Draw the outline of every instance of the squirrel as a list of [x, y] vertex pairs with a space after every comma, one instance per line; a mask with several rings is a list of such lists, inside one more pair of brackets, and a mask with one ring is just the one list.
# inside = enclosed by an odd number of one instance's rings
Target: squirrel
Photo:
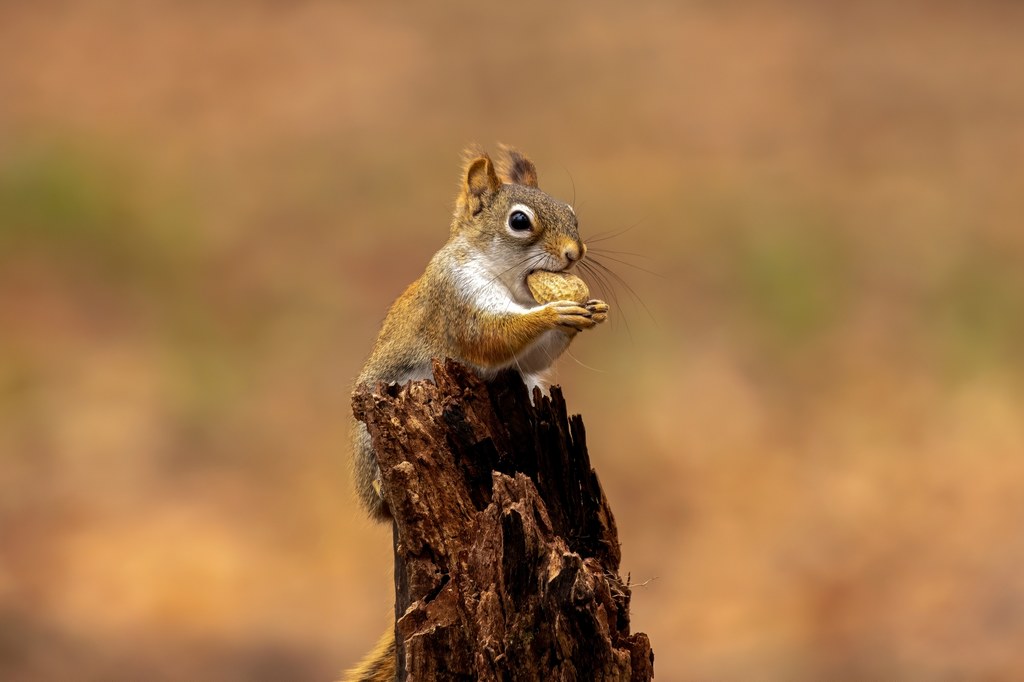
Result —
[[[433, 256], [421, 277], [411, 284], [391, 306], [370, 355], [356, 381], [360, 385], [430, 379], [432, 358], [451, 358], [465, 364], [486, 380], [506, 368], [516, 368], [528, 385], [544, 387], [545, 370], [563, 353], [577, 332], [606, 321], [610, 307], [602, 300], [549, 302], [540, 306], [529, 290], [526, 279], [533, 271], [566, 272], [586, 256], [587, 247], [579, 236], [575, 209], [539, 190], [535, 165], [511, 147], [502, 146], [496, 163], [484, 152], [469, 150], [447, 243]], [[365, 425], [353, 423], [354, 477], [358, 496], [371, 517], [385, 521], [391, 517], [380, 494], [380, 474]]]
[[[539, 190], [535, 164], [515, 149], [502, 145], [495, 159], [475, 147], [467, 151], [448, 241], [431, 259], [424, 273], [402, 293], [389, 310], [370, 355], [358, 377], [357, 385], [432, 379], [432, 358], [451, 358], [465, 364], [485, 380], [510, 367], [518, 371], [527, 385], [545, 387], [545, 372], [566, 349], [577, 333], [606, 321], [610, 307], [598, 298], [583, 302], [560, 300], [539, 304], [530, 291], [526, 278], [536, 271], [567, 273], [586, 255], [587, 247], [578, 234], [578, 221], [573, 207]], [[386, 522], [391, 516], [381, 494], [381, 477], [366, 425], [353, 420], [353, 469], [357, 495], [371, 517]], [[354, 681], [393, 680], [395, 648], [393, 631], [385, 634], [373, 653], [345, 678]]]

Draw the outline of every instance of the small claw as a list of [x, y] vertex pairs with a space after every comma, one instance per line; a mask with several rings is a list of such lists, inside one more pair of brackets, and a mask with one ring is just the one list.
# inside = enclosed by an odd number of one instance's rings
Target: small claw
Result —
[[592, 319], [592, 311], [576, 302], [570, 301], [556, 301], [548, 304], [556, 313], [556, 318], [555, 322], [560, 326], [569, 327], [578, 330], [594, 327], [595, 323]]
[[588, 329], [593, 327], [596, 323], [591, 316], [575, 315], [570, 316], [568, 315], [558, 320], [559, 325], [572, 328], [578, 330]]
[[601, 323], [607, 320], [609, 308], [608, 304], [603, 301], [596, 299], [592, 299], [585, 304], [587, 308], [591, 313], [591, 319], [596, 323]]

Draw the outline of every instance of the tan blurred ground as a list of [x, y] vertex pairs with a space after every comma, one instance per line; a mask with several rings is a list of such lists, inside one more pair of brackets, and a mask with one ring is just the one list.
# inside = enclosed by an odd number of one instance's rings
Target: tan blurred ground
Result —
[[[659, 680], [1024, 679], [1024, 197], [1024, 5], [990, 0], [972, 3], [663, 2], [478, 4], [61, 2], [0, 4], [0, 678], [14, 680], [324, 680], [355, 660], [384, 629], [390, 605], [390, 534], [363, 521], [351, 498], [346, 462], [348, 391], [387, 305], [445, 238], [460, 148], [471, 142], [516, 144], [535, 157], [546, 189], [577, 203], [585, 235], [632, 230], [596, 245], [643, 302], [617, 286], [616, 326], [580, 338], [558, 377], [587, 422], [593, 457], [619, 520], [625, 566], [635, 582], [634, 627], [652, 636]], [[615, 259], [662, 273], [658, 279]]]

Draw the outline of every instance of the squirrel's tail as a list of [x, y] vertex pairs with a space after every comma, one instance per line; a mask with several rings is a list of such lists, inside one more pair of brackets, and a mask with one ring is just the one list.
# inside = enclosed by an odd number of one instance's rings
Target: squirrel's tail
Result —
[[347, 672], [341, 682], [393, 682], [397, 676], [396, 663], [396, 647], [393, 627], [390, 627], [383, 635], [374, 648], [358, 665]]

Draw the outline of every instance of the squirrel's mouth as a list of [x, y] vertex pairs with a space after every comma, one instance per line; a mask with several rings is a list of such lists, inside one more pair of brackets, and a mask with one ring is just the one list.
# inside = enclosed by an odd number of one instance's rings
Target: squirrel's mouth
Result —
[[524, 280], [535, 273], [540, 272], [545, 272], [557, 274], [565, 274], [569, 272], [575, 263], [576, 262], [571, 262], [566, 265], [559, 267], [544, 267], [534, 268], [527, 271], [524, 276]]

